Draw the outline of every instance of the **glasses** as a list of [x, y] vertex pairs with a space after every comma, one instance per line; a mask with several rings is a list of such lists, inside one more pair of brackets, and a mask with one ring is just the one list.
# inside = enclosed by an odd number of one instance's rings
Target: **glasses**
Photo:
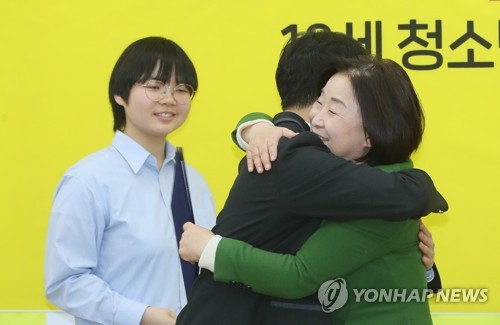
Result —
[[195, 91], [191, 85], [187, 84], [179, 84], [172, 88], [168, 86], [164, 83], [158, 80], [148, 80], [143, 84], [137, 83], [145, 89], [146, 96], [151, 100], [157, 102], [163, 99], [170, 92], [171, 96], [173, 97], [177, 104], [186, 104], [190, 102], [194, 95]]

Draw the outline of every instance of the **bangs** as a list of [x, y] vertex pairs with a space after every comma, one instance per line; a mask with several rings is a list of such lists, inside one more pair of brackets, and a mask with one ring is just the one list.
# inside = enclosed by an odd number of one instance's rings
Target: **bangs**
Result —
[[170, 82], [173, 73], [175, 73], [175, 79], [177, 84], [184, 83], [191, 85], [196, 90], [198, 85], [196, 73], [191, 61], [187, 58], [185, 54], [183, 55], [177, 51], [165, 52], [155, 57], [150, 59], [150, 64], [148, 64], [140, 79], [138, 82], [142, 83], [149, 79], [154, 79], [159, 80], [167, 84]]

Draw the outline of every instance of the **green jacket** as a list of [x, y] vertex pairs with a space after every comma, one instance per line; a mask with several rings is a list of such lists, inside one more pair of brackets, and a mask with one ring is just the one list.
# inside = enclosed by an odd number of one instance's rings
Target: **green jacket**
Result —
[[[345, 305], [332, 313], [333, 324], [432, 324], [426, 293], [425, 269], [421, 262], [421, 254], [418, 248], [418, 220], [396, 221], [371, 220], [357, 220], [345, 222], [324, 221], [319, 229], [309, 238], [296, 255], [277, 254], [257, 249], [241, 241], [225, 238], [220, 242], [216, 255], [214, 280], [229, 283], [240, 282], [249, 287], [255, 292], [287, 299], [295, 299], [317, 293], [322, 283], [338, 278], [343, 278], [347, 284], [348, 298]], [[388, 172], [411, 167], [411, 163], [380, 167]], [[387, 295], [392, 292], [399, 295], [394, 303]], [[382, 302], [369, 302], [375, 300], [375, 293]], [[383, 298], [381, 289], [385, 289]]]

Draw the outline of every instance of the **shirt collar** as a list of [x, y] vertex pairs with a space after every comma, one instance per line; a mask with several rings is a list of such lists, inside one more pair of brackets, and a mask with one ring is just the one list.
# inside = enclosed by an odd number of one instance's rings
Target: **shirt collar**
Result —
[[[121, 131], [117, 131], [113, 140], [112, 144], [116, 149], [124, 158], [135, 173], [137, 173], [146, 162], [150, 156], [154, 161], [154, 158], [151, 154], [138, 143], [128, 136]], [[174, 159], [176, 150], [174, 146], [167, 141], [166, 145], [166, 149], [167, 154], [165, 158], [164, 165], [170, 161]]]

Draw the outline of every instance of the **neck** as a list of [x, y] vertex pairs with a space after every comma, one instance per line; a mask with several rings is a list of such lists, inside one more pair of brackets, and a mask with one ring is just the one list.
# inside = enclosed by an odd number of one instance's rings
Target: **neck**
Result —
[[149, 148], [145, 148], [156, 158], [157, 161], [157, 165], [159, 171], [160, 170], [162, 166], [166, 156], [166, 147], [165, 145], [166, 141], [162, 141], [164, 142], [160, 145], [157, 145], [153, 147]]
[[311, 108], [310, 106], [306, 107], [299, 107], [293, 106], [295, 107], [289, 107], [283, 110], [285, 111], [294, 113], [298, 115], [302, 118], [308, 123], [310, 122], [309, 113]]
[[166, 154], [166, 138], [160, 137], [149, 137], [137, 135], [132, 132], [127, 132], [127, 130], [122, 131], [138, 143], [151, 154], [155, 157], [157, 161], [157, 166], [159, 170], [163, 164]]

